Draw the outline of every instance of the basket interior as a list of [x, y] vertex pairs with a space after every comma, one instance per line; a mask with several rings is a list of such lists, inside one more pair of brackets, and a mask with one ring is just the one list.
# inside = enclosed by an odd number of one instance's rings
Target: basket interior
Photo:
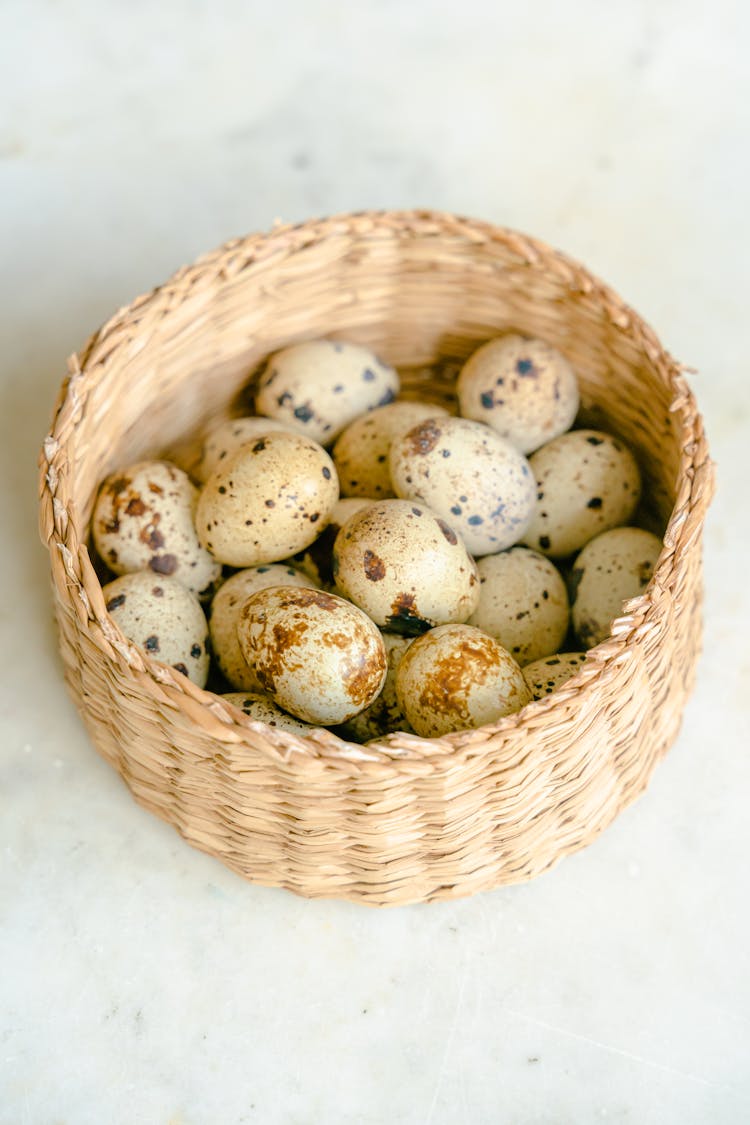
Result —
[[90, 351], [83, 366], [99, 375], [89, 381], [72, 464], [71, 488], [81, 520], [80, 535], [83, 542], [99, 482], [109, 471], [145, 456], [169, 457], [190, 471], [206, 431], [221, 418], [252, 412], [252, 383], [265, 358], [280, 347], [309, 337], [332, 336], [368, 345], [401, 371], [404, 395], [450, 402], [460, 364], [480, 343], [507, 330], [544, 338], [567, 356], [579, 376], [581, 395], [579, 423], [605, 429], [622, 437], [637, 454], [644, 477], [644, 500], [637, 522], [661, 534], [674, 504], [681, 448], [680, 415], [669, 411], [672, 391], [649, 356], [642, 333], [630, 330], [609, 313], [608, 292], [588, 278], [586, 285], [572, 284], [569, 270], [543, 268], [499, 240], [479, 241], [443, 232], [420, 237], [376, 228], [356, 236], [350, 231], [296, 246], [277, 234], [260, 241], [260, 249], [236, 262], [226, 250], [215, 271], [203, 269], [187, 292], [183, 274], [180, 302], [170, 302], [167, 286], [160, 307], [145, 302], [141, 316], [135, 308], [124, 321], [122, 338], [105, 358]]

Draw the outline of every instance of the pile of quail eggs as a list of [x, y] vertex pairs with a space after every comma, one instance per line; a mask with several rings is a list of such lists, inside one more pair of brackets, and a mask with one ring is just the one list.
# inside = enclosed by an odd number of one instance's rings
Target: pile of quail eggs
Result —
[[399, 730], [430, 738], [491, 723], [552, 692], [582, 666], [586, 649], [606, 639], [624, 601], [644, 591], [663, 545], [654, 534], [630, 525], [642, 491], [638, 464], [620, 438], [590, 429], [571, 429], [580, 407], [576, 375], [565, 358], [545, 342], [512, 334], [486, 342], [465, 363], [457, 382], [459, 417], [432, 403], [399, 399], [398, 372], [363, 347], [335, 340], [316, 340], [290, 346], [270, 357], [256, 387], [255, 415], [222, 422], [207, 438], [194, 480], [172, 462], [144, 460], [112, 474], [100, 485], [91, 529], [98, 555], [116, 578], [103, 587], [107, 610], [128, 640], [200, 685], [210, 684], [252, 719], [299, 734], [324, 725], [351, 741], [365, 742]]

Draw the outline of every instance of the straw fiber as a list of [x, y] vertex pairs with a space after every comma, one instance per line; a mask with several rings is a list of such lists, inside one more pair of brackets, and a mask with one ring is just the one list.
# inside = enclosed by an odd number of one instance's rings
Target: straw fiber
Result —
[[[592, 841], [643, 789], [676, 735], [693, 680], [701, 633], [701, 538], [714, 479], [700, 416], [681, 370], [646, 324], [615, 293], [572, 260], [533, 239], [476, 221], [422, 211], [347, 215], [291, 226], [228, 243], [118, 313], [72, 358], [41, 458], [40, 531], [50, 555], [55, 606], [66, 679], [97, 749], [118, 770], [138, 802], [175, 826], [185, 839], [256, 883], [282, 886], [306, 896], [336, 896], [376, 905], [447, 899], [530, 878]], [[552, 695], [491, 726], [431, 741], [396, 733], [376, 745], [354, 746], [323, 730], [305, 739], [261, 725], [134, 648], [106, 613], [96, 561], [89, 550], [88, 526], [98, 483], [108, 472], [144, 456], [168, 456], [190, 469], [205, 431], [220, 418], [248, 412], [253, 376], [267, 355], [284, 344], [325, 335], [367, 344], [400, 369], [407, 394], [450, 403], [459, 364], [482, 342], [507, 329], [543, 337], [565, 353], [580, 376], [583, 421], [617, 433], [636, 451], [644, 476], [643, 522], [663, 535], [664, 545], [653, 579], [571, 680]]]

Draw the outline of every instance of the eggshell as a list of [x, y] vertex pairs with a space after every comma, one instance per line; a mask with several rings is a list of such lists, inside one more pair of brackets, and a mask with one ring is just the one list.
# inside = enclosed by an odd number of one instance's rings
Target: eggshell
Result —
[[199, 493], [186, 474], [171, 462], [145, 461], [134, 464], [107, 477], [100, 487], [92, 516], [92, 532], [97, 551], [115, 575], [136, 572], [149, 567], [157, 575], [171, 576], [196, 594], [209, 594], [221, 574], [221, 566], [199, 543], [193, 522]]
[[208, 628], [205, 616], [196, 597], [175, 579], [144, 571], [125, 575], [105, 585], [102, 590], [107, 610], [122, 633], [148, 656], [172, 667], [188, 677], [200, 687], [205, 686], [209, 668], [208, 643]]
[[535, 700], [543, 698], [552, 693], [566, 681], [579, 671], [586, 659], [586, 652], [574, 652], [570, 653], [558, 653], [541, 659], [529, 664], [522, 670], [528, 686]]
[[354, 420], [337, 439], [332, 455], [338, 471], [342, 495], [378, 499], [395, 497], [390, 475], [389, 454], [393, 440], [427, 418], [446, 416], [448, 411], [431, 403], [399, 401], [377, 409]]
[[235, 692], [222, 694], [220, 698], [242, 710], [244, 714], [256, 721], [262, 722], [271, 727], [291, 732], [303, 736], [310, 732], [314, 727], [295, 718], [278, 707], [272, 700], [260, 693]]
[[341, 729], [341, 736], [347, 739], [363, 743], [396, 731], [410, 732], [411, 729], [401, 709], [396, 692], [396, 674], [402, 658], [414, 638], [386, 633], [383, 637], [387, 656], [388, 668], [384, 687], [374, 703], [354, 717]]
[[284, 431], [290, 432], [290, 428], [278, 420], [257, 416], [245, 416], [224, 421], [211, 430], [204, 443], [201, 461], [196, 470], [196, 476], [201, 482], [205, 482], [227, 457], [231, 456], [243, 445], [269, 432]]
[[508, 551], [482, 558], [478, 563], [480, 578], [480, 599], [478, 607], [468, 622], [495, 638], [522, 666], [543, 657], [557, 652], [566, 637], [569, 621], [568, 597], [564, 580], [554, 565], [542, 555], [523, 547], [514, 547]]
[[454, 528], [474, 556], [493, 553], [511, 546], [520, 539], [532, 518], [535, 502], [535, 483], [528, 461], [509, 443], [483, 423], [447, 416], [423, 421], [393, 441], [390, 453], [390, 471], [395, 492], [402, 498], [416, 500], [428, 505]]
[[640, 472], [632, 453], [621, 440], [605, 433], [592, 430], [577, 430], [560, 436], [538, 450], [529, 460], [537, 483], [537, 505], [531, 522], [523, 538], [524, 544], [552, 558], [564, 558], [578, 551], [593, 537], [603, 531], [627, 522], [635, 511], [641, 492]]
[[315, 588], [315, 582], [289, 565], [277, 563], [264, 565], [239, 571], [227, 580], [213, 599], [209, 623], [212, 649], [214, 656], [225, 679], [238, 690], [256, 692], [260, 687], [254, 669], [248, 665], [241, 651], [237, 634], [237, 628], [240, 612], [246, 600], [259, 590], [279, 585]]
[[486, 423], [523, 453], [529, 453], [568, 430], [575, 420], [579, 403], [577, 379], [569, 363], [555, 348], [540, 339], [530, 339], [514, 334], [489, 341], [477, 350], [464, 365], [457, 383], [460, 411], [464, 417]]
[[289, 563], [310, 577], [316, 585], [333, 590], [334, 585], [333, 572], [333, 544], [340, 528], [354, 513], [368, 507], [375, 500], [358, 497], [341, 498], [336, 504], [331, 514], [329, 523], [318, 537], [305, 551], [299, 552], [289, 559]]
[[384, 686], [387, 669], [386, 649], [380, 633], [364, 613], [342, 598], [322, 591], [287, 587], [273, 587], [254, 594], [244, 605], [238, 627], [240, 645], [246, 660], [255, 667], [260, 685], [280, 707], [306, 722], [326, 725], [344, 723], [373, 702]]
[[353, 515], [339, 531], [334, 546], [334, 574], [338, 589], [368, 614], [377, 625], [391, 632], [416, 635], [437, 624], [466, 621], [479, 603], [479, 583], [476, 565], [460, 538], [449, 524], [423, 505], [396, 499], [380, 501]]
[[622, 527], [607, 531], [597, 536], [586, 545], [576, 559], [571, 574], [573, 627], [582, 647], [590, 648], [605, 640], [610, 634], [612, 620], [623, 613], [623, 603], [643, 593], [651, 578], [663, 545], [662, 541], [650, 532], [638, 528]]
[[272, 356], [259, 380], [256, 401], [258, 412], [283, 422], [321, 444], [328, 444], [352, 421], [361, 414], [392, 402], [399, 390], [399, 380], [396, 371], [364, 347], [333, 340], [315, 340], [290, 346]]
[[397, 697], [403, 712], [417, 734], [423, 737], [439, 737], [453, 731], [469, 729], [493, 723], [504, 716], [521, 709], [531, 697], [520, 667], [508, 652], [493, 638], [468, 625], [446, 625], [434, 629], [415, 640], [402, 658], [396, 676]]
[[245, 567], [282, 560], [310, 545], [326, 525], [338, 498], [338, 481], [333, 461], [321, 446], [307, 438], [289, 432], [271, 432], [242, 447], [224, 461], [208, 480], [200, 496], [196, 516], [196, 525], [200, 542], [220, 561], [236, 567]]

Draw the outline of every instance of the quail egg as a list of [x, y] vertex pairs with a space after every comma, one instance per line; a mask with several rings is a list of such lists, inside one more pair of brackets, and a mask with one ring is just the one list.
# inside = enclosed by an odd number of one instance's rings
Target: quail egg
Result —
[[522, 708], [531, 697], [521, 669], [509, 653], [493, 638], [469, 625], [451, 624], [438, 627], [415, 640], [403, 656], [396, 675], [396, 693], [401, 709], [416, 733], [423, 737], [439, 737], [453, 731], [469, 729], [489, 724]]
[[393, 441], [390, 453], [390, 471], [395, 492], [402, 498], [416, 500], [428, 505], [459, 533], [469, 551], [474, 555], [494, 553], [512, 545], [520, 539], [532, 518], [536, 495], [533, 475], [526, 459], [507, 441], [483, 423], [447, 416], [427, 419]]
[[465, 364], [458, 379], [457, 388], [461, 415], [486, 423], [523, 453], [528, 454], [568, 430], [575, 420], [579, 403], [577, 379], [567, 360], [555, 349], [544, 341], [513, 334], [489, 341], [478, 349]]
[[414, 502], [392, 499], [377, 502], [354, 514], [339, 531], [334, 546], [334, 576], [338, 590], [367, 613], [377, 625], [391, 632], [415, 636], [436, 624], [466, 621], [476, 608], [479, 600], [479, 583], [476, 565], [460, 538], [449, 524], [425, 506]]
[[247, 416], [226, 420], [212, 429], [205, 440], [201, 461], [196, 470], [196, 476], [201, 482], [205, 482], [227, 457], [233, 454], [243, 445], [271, 431], [290, 431], [291, 428], [276, 420], [259, 416]]
[[571, 652], [569, 653], [558, 653], [538, 660], [526, 666], [523, 670], [523, 674], [534, 699], [538, 700], [552, 693], [566, 681], [578, 672], [586, 660], [586, 652]]
[[222, 562], [238, 568], [281, 560], [309, 546], [327, 524], [338, 497], [338, 482], [334, 465], [326, 451], [314, 441], [294, 433], [272, 432], [259, 437], [227, 458], [208, 480], [200, 496], [196, 516], [196, 526], [201, 544]]
[[390, 475], [389, 454], [393, 440], [427, 418], [446, 416], [447, 412], [444, 408], [423, 402], [399, 401], [379, 408], [354, 420], [337, 439], [332, 455], [338, 471], [342, 495], [379, 499], [395, 497]]
[[248, 598], [259, 590], [278, 585], [315, 588], [315, 581], [286, 564], [275, 563], [262, 565], [237, 572], [224, 583], [213, 599], [210, 617], [210, 635], [213, 654], [225, 679], [236, 689], [250, 692], [257, 691], [260, 687], [253, 667], [248, 665], [241, 651], [237, 634], [237, 626], [241, 609]]
[[620, 527], [602, 533], [590, 541], [577, 556], [571, 574], [573, 627], [582, 645], [587, 648], [597, 645], [609, 636], [613, 619], [622, 614], [624, 602], [643, 593], [651, 578], [663, 545], [661, 540], [651, 533], [640, 528]]
[[281, 730], [288, 731], [303, 736], [313, 728], [311, 724], [305, 723], [288, 714], [276, 705], [272, 700], [260, 693], [233, 692], [224, 694], [219, 697], [242, 710], [244, 714], [252, 719]]
[[361, 414], [392, 402], [400, 389], [397, 372], [367, 348], [335, 340], [322, 339], [296, 344], [281, 350], [270, 358], [258, 384], [256, 407], [259, 413], [277, 419], [321, 444], [329, 444], [351, 422]]
[[261, 590], [245, 602], [238, 626], [240, 646], [247, 662], [254, 666], [262, 688], [284, 710], [309, 723], [331, 725], [344, 723], [373, 703], [383, 688], [387, 671], [386, 649], [380, 632], [363, 612], [343, 598], [318, 590], [281, 586]]
[[186, 474], [172, 463], [160, 461], [142, 461], [108, 476], [100, 487], [93, 512], [92, 531], [95, 544], [100, 556], [115, 574], [124, 574], [148, 568], [156, 575], [172, 576], [194, 593], [208, 594], [221, 575], [221, 566], [199, 542], [193, 522], [199, 493]]
[[103, 587], [106, 608], [122, 633], [148, 656], [171, 666], [189, 678], [200, 687], [205, 686], [209, 669], [208, 642], [208, 628], [205, 616], [197, 599], [189, 590], [174, 579], [147, 571], [142, 571], [121, 576]]
[[562, 577], [551, 561], [528, 548], [515, 547], [507, 551], [482, 558], [478, 563], [480, 578], [480, 599], [478, 607], [468, 622], [497, 639], [522, 666], [558, 651], [566, 635], [569, 622], [569, 609], [567, 591]]
[[606, 433], [590, 430], [576, 430], [555, 438], [532, 455], [530, 462], [537, 484], [537, 505], [531, 522], [522, 540], [524, 544], [552, 558], [564, 558], [578, 551], [594, 536], [607, 529], [626, 523], [635, 511], [641, 492], [640, 472], [632, 453], [621, 440]]

